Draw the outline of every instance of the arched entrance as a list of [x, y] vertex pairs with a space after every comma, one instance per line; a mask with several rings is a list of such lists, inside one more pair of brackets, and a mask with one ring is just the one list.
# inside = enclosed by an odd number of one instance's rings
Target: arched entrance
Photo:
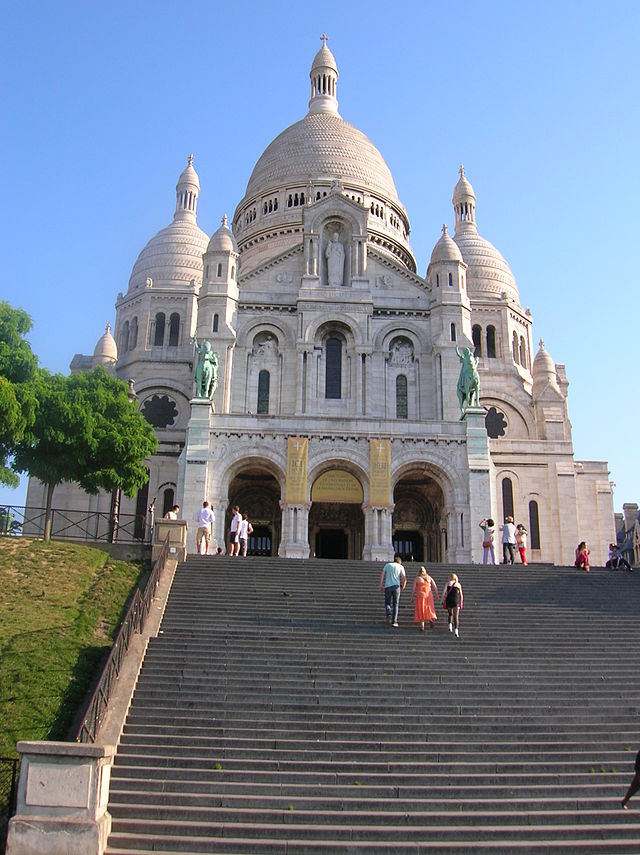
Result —
[[364, 545], [364, 518], [362, 510], [363, 494], [362, 485], [354, 475], [344, 469], [332, 469], [324, 472], [314, 482], [311, 492], [312, 505], [309, 514], [308, 530], [311, 555], [318, 558], [343, 559], [361, 559]]
[[424, 562], [438, 562], [444, 560], [441, 532], [441, 520], [443, 516], [444, 500], [442, 489], [436, 480], [423, 471], [406, 473], [397, 483], [394, 490], [393, 535], [394, 551], [401, 555], [403, 559]]
[[277, 479], [270, 473], [256, 465], [249, 465], [235, 476], [230, 485], [228, 494], [229, 498], [225, 516], [225, 536], [229, 529], [232, 514], [230, 509], [237, 504], [242, 514], [246, 513], [253, 527], [253, 531], [248, 540], [247, 555], [277, 556], [281, 533], [281, 513], [280, 504], [281, 490]]

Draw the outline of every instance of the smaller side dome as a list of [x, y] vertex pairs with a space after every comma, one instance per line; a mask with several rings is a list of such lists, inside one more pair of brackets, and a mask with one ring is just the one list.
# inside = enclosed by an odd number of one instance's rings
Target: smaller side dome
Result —
[[430, 265], [441, 262], [456, 262], [463, 263], [463, 258], [461, 252], [454, 240], [449, 236], [446, 225], [443, 225], [443, 230], [442, 235], [435, 245], [430, 260]]
[[111, 333], [111, 325], [107, 322], [105, 333], [101, 336], [96, 344], [93, 354], [92, 361], [92, 366], [101, 365], [108, 367], [114, 365], [117, 360], [117, 346], [114, 338]]
[[533, 386], [534, 396], [543, 391], [547, 386], [551, 386], [554, 390], [561, 394], [558, 384], [556, 368], [553, 360], [550, 354], [545, 349], [543, 339], [539, 340], [539, 349], [534, 359], [532, 368]]
[[238, 253], [238, 246], [235, 238], [228, 225], [228, 219], [226, 213], [223, 216], [221, 225], [212, 236], [207, 247], [207, 252], [231, 252]]

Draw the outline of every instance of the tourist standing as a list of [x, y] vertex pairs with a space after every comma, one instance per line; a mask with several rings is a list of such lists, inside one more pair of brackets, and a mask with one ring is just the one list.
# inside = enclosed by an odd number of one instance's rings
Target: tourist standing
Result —
[[202, 548], [204, 542], [204, 554], [208, 554], [211, 540], [212, 525], [215, 519], [214, 513], [211, 510], [207, 501], [204, 501], [202, 507], [196, 514], [197, 529], [196, 538], [196, 549], [199, 554], [202, 554]]
[[456, 637], [459, 638], [459, 613], [463, 606], [463, 593], [461, 585], [456, 574], [452, 572], [443, 593], [443, 605], [448, 610], [449, 620], [449, 632], [454, 632]]
[[[515, 561], [516, 529], [512, 516], [505, 516], [505, 525], [501, 527], [502, 535], [503, 559], [503, 564], [509, 563], [513, 565]], [[507, 560], [507, 553], [509, 556], [509, 560]]]
[[587, 543], [583, 541], [578, 544], [575, 553], [575, 567], [589, 572], [590, 570], [589, 559], [590, 551], [587, 547]]
[[398, 617], [400, 593], [406, 587], [406, 574], [402, 564], [402, 559], [400, 555], [396, 554], [393, 562], [389, 562], [385, 564], [380, 577], [380, 591], [384, 591], [385, 610], [387, 621], [391, 623], [393, 627], [398, 628]]
[[436, 599], [438, 595], [436, 583], [428, 574], [425, 567], [422, 566], [417, 577], [414, 581], [411, 597], [411, 602], [414, 603], [414, 621], [420, 624], [420, 630], [425, 631], [425, 622], [428, 621], [432, 627], [437, 619], [434, 604], [434, 590]]
[[627, 804], [630, 799], [640, 788], [640, 751], [638, 752], [635, 759], [635, 771], [634, 776], [626, 793], [622, 801], [622, 808], [626, 810], [628, 809]]
[[248, 520], [248, 515], [244, 513], [238, 528], [238, 538], [240, 553], [242, 557], [246, 557], [247, 551], [248, 536], [253, 532], [253, 528], [251, 524]]
[[239, 538], [239, 527], [242, 520], [242, 516], [240, 513], [238, 505], [232, 507], [232, 516], [229, 533], [229, 556], [238, 556], [240, 547]]
[[523, 524], [518, 524], [516, 530], [516, 542], [522, 564], [527, 566], [528, 562], [526, 554], [527, 542], [527, 531]]
[[489, 557], [491, 558], [490, 564], [496, 565], [494, 544], [495, 528], [494, 521], [490, 518], [485, 518], [480, 522], [479, 526], [483, 531], [483, 564], [487, 565]]

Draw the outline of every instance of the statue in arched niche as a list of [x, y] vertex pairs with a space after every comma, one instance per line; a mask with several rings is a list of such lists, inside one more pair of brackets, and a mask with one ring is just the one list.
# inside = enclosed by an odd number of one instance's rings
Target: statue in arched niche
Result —
[[344, 275], [345, 249], [343, 245], [340, 241], [338, 232], [334, 230], [332, 238], [329, 242], [326, 249], [325, 254], [327, 261], [327, 279], [329, 287], [338, 287], [343, 285]]
[[253, 356], [259, 358], [265, 358], [277, 356], [278, 350], [277, 340], [273, 335], [268, 334], [260, 340], [255, 342], [253, 350]]
[[413, 363], [413, 348], [411, 342], [405, 339], [398, 339], [392, 344], [390, 353], [391, 357], [391, 363], [395, 365], [407, 365]]

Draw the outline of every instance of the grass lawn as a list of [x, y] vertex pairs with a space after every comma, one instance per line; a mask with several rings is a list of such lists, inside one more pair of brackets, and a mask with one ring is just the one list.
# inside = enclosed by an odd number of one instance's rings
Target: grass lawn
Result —
[[58, 542], [47, 543], [22, 537], [0, 537], [0, 756], [16, 756], [15, 744], [18, 739], [66, 739], [73, 718], [108, 651], [123, 614], [124, 607], [140, 575], [142, 565], [112, 559], [106, 552], [88, 547]]

